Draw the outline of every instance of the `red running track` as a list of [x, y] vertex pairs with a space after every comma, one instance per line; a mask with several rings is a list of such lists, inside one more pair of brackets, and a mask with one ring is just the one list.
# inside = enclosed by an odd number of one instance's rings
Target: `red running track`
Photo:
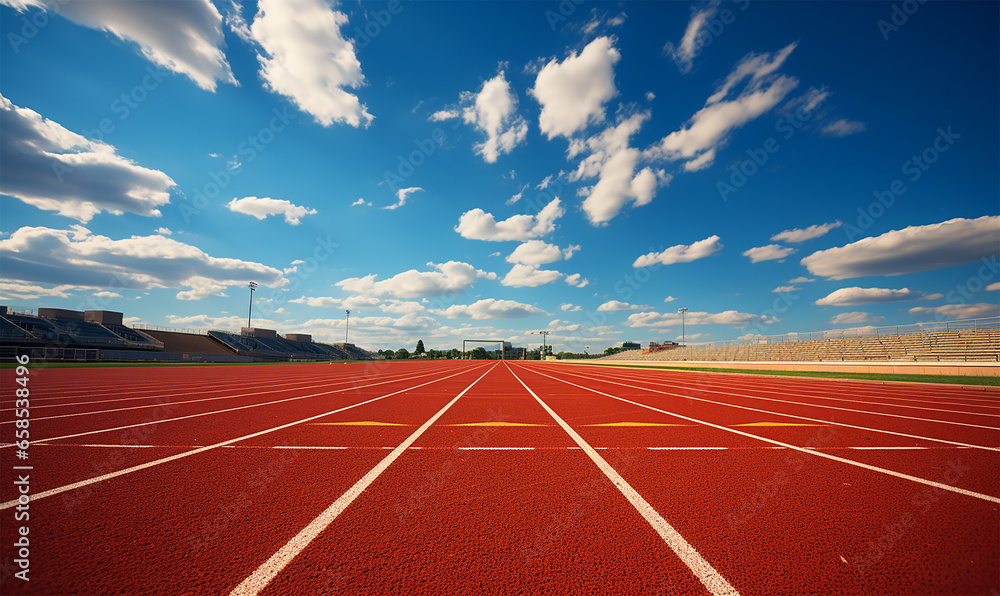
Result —
[[[278, 366], [64, 369], [31, 369], [29, 459], [16, 459], [14, 370], [0, 370], [0, 594], [371, 594], [380, 593], [765, 594], [1000, 594], [1000, 392], [965, 388], [602, 368], [541, 363], [463, 361]], [[28, 528], [28, 582], [16, 576], [20, 527]], [[29, 475], [29, 504], [18, 505], [18, 475]]]

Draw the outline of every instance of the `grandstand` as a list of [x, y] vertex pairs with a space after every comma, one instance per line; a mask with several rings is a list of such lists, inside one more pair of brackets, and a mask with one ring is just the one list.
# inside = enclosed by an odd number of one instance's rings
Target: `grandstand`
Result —
[[875, 327], [762, 337], [726, 342], [710, 342], [665, 350], [628, 351], [602, 358], [600, 360], [625, 361], [642, 361], [821, 362], [1000, 362], [1000, 317], [888, 327]]
[[374, 359], [372, 354], [352, 344], [342, 343], [328, 344], [312, 341], [311, 335], [297, 334], [279, 335], [273, 330], [250, 328], [238, 333], [222, 330], [179, 330], [123, 325], [123, 313], [111, 311], [76, 311], [41, 307], [37, 313], [18, 311], [2, 305], [0, 309], [0, 359], [10, 359], [19, 354], [29, 354], [35, 360], [161, 361], [166, 362], [201, 361], [231, 362], [361, 360]]

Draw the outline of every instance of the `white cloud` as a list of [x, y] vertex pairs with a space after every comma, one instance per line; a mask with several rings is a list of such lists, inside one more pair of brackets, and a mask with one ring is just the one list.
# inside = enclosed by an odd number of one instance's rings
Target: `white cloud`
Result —
[[537, 266], [531, 265], [515, 264], [512, 268], [501, 281], [502, 285], [512, 287], [534, 287], [550, 283], [559, 279], [563, 274], [557, 271], [549, 270], [540, 270]]
[[678, 299], [672, 296], [668, 296], [662, 300], [666, 303], [668, 303], [676, 300]]
[[790, 280], [787, 282], [791, 284], [804, 283], [808, 283], [816, 281], [814, 278], [809, 278], [802, 276]]
[[113, 146], [97, 141], [90, 141], [29, 109], [16, 106], [0, 95], [0, 181], [0, 193], [11, 196], [33, 206], [84, 222], [103, 211], [118, 214], [129, 212], [144, 216], [161, 216], [158, 206], [170, 203], [168, 190], [177, 184], [163, 172], [142, 167], [117, 154]]
[[836, 290], [827, 296], [816, 301], [816, 305], [833, 306], [847, 306], [915, 300], [925, 297], [923, 292], [912, 291], [907, 288], [897, 289], [848, 287]]
[[514, 204], [520, 200], [523, 196], [524, 191], [530, 186], [526, 184], [520, 188], [518, 192], [511, 196], [505, 203], [505, 205], [509, 206]]
[[354, 206], [372, 206], [372, 203], [369, 201], [365, 201], [365, 199], [363, 198], [358, 198], [357, 200], [352, 203], [351, 204], [352, 208]]
[[587, 45], [578, 55], [574, 52], [561, 62], [553, 59], [543, 66], [536, 77], [535, 86], [529, 91], [542, 106], [539, 122], [540, 131], [550, 140], [556, 136], [568, 137], [594, 123], [603, 121], [605, 117], [604, 104], [618, 94], [614, 79], [614, 67], [621, 57], [610, 37], [598, 37]]
[[660, 252], [652, 252], [638, 257], [633, 264], [634, 268], [644, 267], [657, 264], [668, 265], [689, 262], [710, 256], [718, 252], [723, 248], [718, 235], [714, 235], [705, 239], [695, 242], [690, 245], [678, 245], [672, 246]]
[[181, 300], [195, 300], [211, 295], [223, 295], [226, 288], [232, 286], [244, 287], [249, 279], [274, 289], [288, 283], [279, 270], [262, 264], [230, 258], [215, 258], [194, 247], [160, 235], [138, 236], [117, 240], [92, 234], [88, 229], [75, 224], [69, 231], [39, 227], [22, 227], [5, 240], [0, 240], [0, 259], [4, 264], [4, 277], [21, 281], [64, 284], [68, 287], [109, 288], [120, 289], [187, 288], [176, 295]]
[[297, 304], [304, 304], [311, 307], [320, 308], [349, 309], [355, 309], [359, 307], [378, 307], [384, 310], [383, 302], [377, 298], [366, 296], [352, 296], [345, 298], [321, 297], [311, 297], [303, 296], [297, 299], [291, 299], [288, 303]]
[[597, 311], [624, 311], [647, 310], [651, 308], [649, 305], [636, 305], [616, 300], [612, 300], [602, 304], [597, 307]]
[[480, 278], [497, 279], [496, 274], [483, 271], [463, 262], [451, 261], [441, 264], [427, 263], [436, 270], [423, 272], [411, 269], [381, 281], [375, 281], [377, 276], [373, 274], [360, 278], [348, 278], [335, 284], [347, 291], [368, 296], [393, 296], [401, 298], [430, 297], [459, 294], [463, 292]]
[[801, 263], [813, 274], [837, 280], [870, 276], [893, 276], [959, 265], [997, 254], [1000, 243], [1000, 216], [985, 216], [977, 219], [958, 218], [935, 224], [909, 227], [888, 232], [876, 237], [869, 237], [847, 245], [816, 252], [802, 259]]
[[582, 275], [578, 273], [574, 273], [566, 276], [564, 280], [567, 284], [574, 287], [581, 288], [585, 287], [589, 284], [589, 280], [582, 277]]
[[[769, 111], [783, 100], [798, 84], [798, 80], [792, 77], [773, 75], [795, 48], [794, 43], [773, 54], [749, 54], [739, 62], [723, 83], [707, 101], [705, 106], [693, 115], [681, 129], [670, 133], [646, 152], [648, 157], [671, 161], [682, 160], [689, 162], [688, 171], [708, 167], [714, 159], [716, 149], [725, 144], [731, 131], [742, 126]], [[735, 98], [723, 101], [735, 85], [746, 78], [750, 79], [742, 91]]]
[[835, 137], [843, 137], [859, 133], [866, 130], [866, 126], [863, 122], [851, 121], [844, 119], [840, 119], [824, 127], [821, 131], [824, 135]]
[[156, 233], [161, 235], [168, 236], [172, 235], [172, 231], [169, 229], [164, 227], [160, 227], [155, 230]]
[[558, 199], [553, 199], [535, 216], [525, 214], [515, 215], [505, 220], [497, 222], [492, 214], [478, 208], [465, 212], [460, 216], [459, 223], [454, 229], [463, 237], [469, 239], [491, 241], [523, 241], [543, 236], [555, 230], [555, 220], [562, 216], [564, 212]]
[[503, 319], [522, 318], [538, 314], [548, 314], [534, 306], [510, 300], [483, 299], [468, 305], [453, 305], [441, 310], [432, 310], [432, 314], [440, 315], [449, 318], [455, 318], [461, 316], [466, 316], [476, 320], [493, 319]]
[[429, 119], [431, 121], [443, 121], [451, 119], [458, 118], [462, 116], [462, 112], [457, 109], [446, 109], [437, 111], [432, 114]]
[[582, 310], [582, 307], [575, 305], [571, 303], [560, 303], [560, 310], [568, 312], [574, 312]]
[[555, 245], [549, 244], [540, 240], [530, 240], [520, 245], [506, 258], [507, 262], [526, 265], [542, 265], [570, 258], [580, 247], [575, 245], [562, 249]]
[[861, 324], [866, 323], [873, 324], [884, 320], [884, 316], [873, 316], [869, 313], [863, 312], [849, 312], [845, 313], [841, 313], [831, 318], [830, 323], [834, 325], [851, 324]]
[[798, 290], [802, 289], [794, 285], [789, 285], [785, 286], [780, 286], [773, 289], [771, 293], [787, 293], [796, 291], [800, 291]]
[[235, 198], [225, 205], [228, 209], [234, 212], [250, 215], [261, 221], [270, 215], [283, 215], [286, 223], [294, 226], [301, 225], [300, 217], [317, 213], [315, 209], [294, 205], [290, 201], [265, 197], [260, 198], [251, 196], [240, 199]]
[[397, 190], [396, 194], [397, 198], [397, 203], [388, 206], [382, 207], [382, 209], [389, 210], [394, 210], [404, 205], [409, 197], [411, 195], [416, 192], [425, 190], [420, 187], [410, 187]]
[[334, 10], [324, 0], [259, 0], [257, 14], [250, 29], [252, 35], [263, 51], [258, 54], [262, 77], [268, 89], [290, 99], [303, 111], [310, 114], [321, 126], [330, 126], [335, 122], [357, 127], [369, 125], [374, 118], [354, 94], [347, 92], [344, 88], [357, 89], [366, 83], [352, 41], [344, 39], [340, 28], [349, 21], [344, 13]]
[[209, 0], [192, 0], [184, 2], [123, 2], [116, 0], [89, 0], [82, 2], [68, 2], [64, 0], [5, 0], [2, 2], [21, 11], [27, 6], [41, 7], [58, 13], [78, 25], [111, 33], [123, 41], [136, 43], [145, 58], [165, 69], [188, 76], [202, 89], [215, 91], [217, 82], [237, 84], [223, 51], [222, 16]]
[[703, 9], [694, 11], [680, 43], [676, 46], [671, 42], [666, 43], [664, 50], [675, 62], [683, 73], [690, 72], [693, 58], [700, 52], [709, 23], [715, 16], [718, 10], [719, 1], [715, 0]]
[[782, 241], [792, 243], [800, 243], [805, 241], [823, 236], [833, 229], [839, 228], [842, 224], [838, 219], [836, 222], [813, 225], [803, 229], [792, 229], [781, 232], [772, 236], [769, 240], [776, 241]]
[[74, 286], [58, 286], [51, 288], [46, 288], [41, 286], [14, 281], [0, 280], [0, 298], [6, 299], [25, 300], [33, 300], [38, 298], [49, 297], [67, 298], [70, 295], [65, 292], [74, 288]]
[[96, 297], [109, 298], [122, 298], [122, 295], [116, 292], [108, 291], [99, 291], [101, 292], [96, 292], [92, 295]]
[[1000, 316], [1000, 305], [993, 303], [979, 303], [975, 304], [949, 304], [936, 307], [916, 307], [909, 309], [910, 314], [915, 315], [931, 314], [951, 319], [962, 319], [979, 318]]
[[1000, 290], [1000, 282], [996, 282], [985, 287], [986, 292], [987, 291], [996, 291]]
[[782, 247], [776, 244], [771, 244], [764, 246], [751, 248], [743, 252], [743, 256], [749, 257], [753, 263], [762, 261], [775, 260], [781, 262], [790, 254], [796, 252], [796, 248], [786, 247]]
[[[486, 135], [486, 141], [474, 145], [475, 152], [483, 157], [485, 163], [495, 163], [500, 154], [508, 154], [516, 147], [526, 140], [528, 129], [526, 121], [517, 114], [518, 100], [502, 70], [497, 76], [484, 82], [479, 93], [462, 92], [460, 99], [462, 120], [467, 124], [475, 126], [478, 130]], [[441, 120], [446, 115], [454, 112], [442, 111], [434, 114], [431, 120]]]
[[397, 300], [391, 300], [384, 303], [378, 307], [384, 312], [396, 314], [414, 314], [425, 311], [426, 307], [418, 302]]
[[544, 190], [551, 184], [555, 176], [550, 174], [543, 179], [536, 187], [536, 189]]
[[[718, 313], [698, 312], [687, 312], [684, 316], [684, 324], [689, 325], [718, 324], [731, 325], [737, 328], [751, 324], [770, 324], [780, 321], [776, 317], [765, 315], [755, 315], [731, 310]], [[629, 327], [649, 327], [658, 328], [669, 327], [682, 324], [682, 316], [677, 313], [660, 314], [655, 312], [642, 312], [630, 315], [624, 324]]]

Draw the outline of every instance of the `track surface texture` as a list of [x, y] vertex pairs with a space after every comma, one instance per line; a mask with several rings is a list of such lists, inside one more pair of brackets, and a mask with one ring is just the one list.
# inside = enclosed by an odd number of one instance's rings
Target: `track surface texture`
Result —
[[[415, 362], [213, 367], [56, 369], [29, 367], [30, 402], [17, 404], [15, 370], [0, 370], [0, 593], [7, 594], [632, 594], [1000, 594], [1000, 392], [978, 388], [605, 368], [532, 362]], [[27, 404], [31, 445], [19, 459], [14, 430]]]

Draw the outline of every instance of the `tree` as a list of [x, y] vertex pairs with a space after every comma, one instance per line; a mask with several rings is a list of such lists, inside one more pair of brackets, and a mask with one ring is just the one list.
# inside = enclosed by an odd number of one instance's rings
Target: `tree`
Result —
[[418, 355], [421, 354], [425, 353], [425, 348], [422, 339], [421, 339], [417, 341], [416, 347], [414, 353]]
[[460, 359], [461, 357], [461, 351], [456, 348], [453, 348], [447, 352], [447, 355], [449, 359]]
[[473, 349], [470, 354], [472, 359], [488, 359], [488, 355], [485, 349], [481, 346]]
[[400, 348], [402, 349], [397, 350], [394, 355], [394, 359], [406, 359], [410, 358], [410, 353], [404, 348]]

